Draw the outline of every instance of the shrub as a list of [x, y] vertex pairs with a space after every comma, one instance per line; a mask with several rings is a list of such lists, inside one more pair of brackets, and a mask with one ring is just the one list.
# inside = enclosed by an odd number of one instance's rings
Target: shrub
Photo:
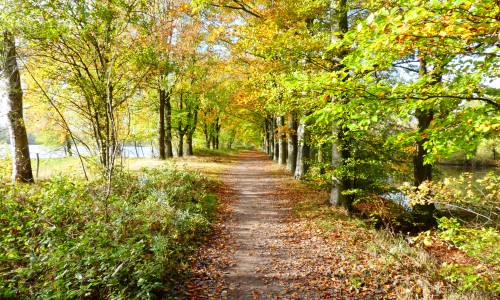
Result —
[[104, 184], [98, 181], [85, 182], [78, 178], [60, 177], [30, 185], [6, 186], [0, 190], [0, 298], [70, 299], [75, 298], [129, 298], [150, 299], [160, 292], [168, 294], [173, 280], [185, 271], [187, 254], [195, 248], [201, 236], [210, 230], [210, 218], [217, 204], [215, 198], [207, 192], [211, 183], [199, 174], [176, 170], [154, 169], [144, 170], [137, 175], [120, 173], [113, 182], [113, 192], [108, 199], [104, 199]]
[[495, 293], [500, 292], [499, 276], [500, 272], [500, 234], [499, 230], [500, 220], [499, 216], [500, 198], [500, 177], [491, 172], [482, 179], [476, 180], [467, 173], [456, 179], [445, 179], [439, 182], [425, 182], [417, 188], [406, 186], [407, 197], [411, 199], [413, 204], [435, 203], [445, 216], [438, 219], [438, 233], [439, 237], [449, 242], [475, 260], [475, 265], [455, 263], [448, 263], [443, 265], [442, 274], [452, 282], [456, 283], [461, 290], [468, 290], [481, 289]]

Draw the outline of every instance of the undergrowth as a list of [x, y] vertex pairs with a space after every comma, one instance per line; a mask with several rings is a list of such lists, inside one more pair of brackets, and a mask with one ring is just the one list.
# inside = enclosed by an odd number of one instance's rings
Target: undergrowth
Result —
[[[474, 246], [479, 242], [491, 246], [499, 243], [494, 234], [486, 235], [493, 229], [488, 230], [484, 228], [477, 229], [474, 234], [470, 231], [460, 232], [465, 229], [454, 223], [445, 226], [444, 220], [439, 220], [440, 226], [439, 230], [431, 233], [428, 239], [416, 238], [399, 233], [395, 233], [390, 227], [376, 229], [370, 220], [352, 217], [344, 210], [336, 207], [330, 206], [325, 203], [327, 195], [320, 196], [312, 192], [296, 203], [294, 210], [296, 216], [303, 220], [343, 241], [349, 241], [349, 253], [358, 255], [356, 264], [368, 266], [373, 271], [371, 277], [364, 280], [377, 280], [384, 289], [394, 290], [391, 294], [386, 295], [388, 299], [497, 299], [498, 293], [498, 272], [496, 268], [485, 268], [494, 264], [492, 260], [498, 259], [498, 247], [483, 248]], [[488, 254], [489, 264], [480, 259], [481, 264], [472, 264], [482, 257], [472, 251], [480, 251], [481, 255]], [[452, 240], [454, 244], [449, 244], [447, 240]], [[294, 188], [301, 189], [296, 183]]]
[[157, 297], [168, 298], [173, 292], [173, 285], [188, 268], [187, 255], [195, 249], [202, 236], [209, 232], [211, 216], [215, 211], [217, 200], [209, 191], [210, 182], [198, 173], [163, 169], [146, 169], [134, 174], [122, 173], [117, 175], [113, 185], [113, 193], [106, 200], [102, 181], [87, 182], [71, 177], [59, 177], [29, 185], [5, 185], [0, 190], [0, 298], [25, 299], [72, 299], [81, 298], [104, 299], [149, 299]]

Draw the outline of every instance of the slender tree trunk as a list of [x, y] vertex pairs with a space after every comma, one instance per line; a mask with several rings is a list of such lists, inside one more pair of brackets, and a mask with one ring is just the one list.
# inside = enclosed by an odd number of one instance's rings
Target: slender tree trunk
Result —
[[166, 93], [165, 90], [160, 88], [159, 90], [158, 88], [159, 106], [159, 112], [158, 133], [159, 155], [160, 160], [165, 160], [166, 158], [166, 154], [165, 143], [166, 139], [165, 116], [166, 97]]
[[215, 126], [215, 145], [214, 149], [218, 150], [219, 148], [219, 140], [220, 136], [221, 124], [219, 123], [219, 119], [217, 116]]
[[274, 151], [274, 155], [273, 160], [278, 161], [279, 159], [279, 144], [280, 146], [279, 139], [278, 126], [277, 122], [277, 118], [273, 117], [273, 139], [274, 147], [273, 145]]
[[284, 116], [281, 116], [277, 118], [278, 128], [278, 132], [279, 152], [278, 162], [281, 166], [286, 164], [287, 154], [287, 143], [285, 131], [285, 125]]
[[298, 127], [298, 123], [296, 118], [294, 114], [290, 113], [288, 117], [288, 133], [287, 131], [288, 148], [287, 155], [288, 153], [287, 164], [286, 169], [293, 174], [295, 173], [297, 161], [298, 141], [297, 131]]
[[34, 182], [29, 151], [29, 146], [25, 124], [23, 116], [23, 96], [20, 75], [17, 63], [16, 47], [14, 37], [9, 31], [3, 31], [3, 45], [4, 51], [3, 56], [4, 60], [2, 68], [3, 74], [7, 82], [8, 97], [7, 98], [7, 115], [9, 124], [11, 145], [13, 164], [12, 179], [16, 182]]
[[186, 136], [187, 149], [186, 152], [187, 155], [190, 156], [194, 155], [193, 148], [193, 136], [196, 129], [197, 121], [198, 117], [197, 119], [198, 112], [196, 107], [195, 110], [193, 114], [193, 120], [190, 121], [190, 125], [187, 131]]
[[273, 123], [272, 118], [267, 117], [266, 119], [267, 123], [267, 153], [270, 158], [273, 158], [274, 154], [274, 146], [273, 127]]
[[72, 149], [71, 138], [70, 134], [66, 134], [65, 139], [65, 146], [67, 155], [71, 157], [73, 153]]
[[167, 90], [169, 91], [166, 93], [165, 102], [165, 156], [169, 158], [173, 157], [172, 133], [172, 118], [171, 97], [171, 90]]
[[[188, 120], [186, 123], [185, 128], [183, 128], [182, 120], [183, 119], [179, 120], [177, 131], [178, 129], [178, 135], [179, 139], [178, 143], [177, 154], [178, 157], [183, 157], [184, 155], [184, 135], [185, 135], [189, 125], [189, 117], [188, 115]], [[179, 110], [182, 111], [183, 109], [183, 95], [181, 92], [179, 102]]]
[[205, 139], [205, 148], [210, 149], [210, 139], [209, 128], [209, 124], [205, 123], [204, 124], [204, 130], [203, 128]]
[[309, 166], [310, 150], [310, 146], [307, 140], [307, 131], [306, 124], [304, 119], [302, 119], [298, 127], [297, 132], [298, 146], [296, 167], [294, 177], [295, 179], [300, 180], [305, 175], [308, 170]]
[[269, 139], [268, 134], [269, 136], [268, 122], [267, 118], [265, 118], [264, 123], [263, 141], [261, 142], [263, 143], [262, 148], [264, 152], [268, 155], [269, 155], [269, 145], [268, 143]]

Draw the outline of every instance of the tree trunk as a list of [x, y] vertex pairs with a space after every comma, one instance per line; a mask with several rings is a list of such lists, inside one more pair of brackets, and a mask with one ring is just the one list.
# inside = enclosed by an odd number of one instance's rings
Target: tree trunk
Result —
[[65, 137], [65, 147], [67, 155], [71, 157], [73, 153], [72, 149], [71, 138], [70, 134], [66, 134]]
[[285, 165], [286, 164], [287, 156], [287, 143], [285, 131], [285, 125], [284, 116], [281, 116], [277, 118], [278, 126], [279, 151], [278, 163], [281, 165]]
[[165, 144], [166, 138], [165, 131], [166, 133], [165, 124], [165, 114], [166, 98], [166, 94], [165, 90], [160, 88], [159, 90], [158, 88], [159, 106], [159, 112], [158, 133], [159, 155], [160, 160], [165, 160], [166, 158], [166, 153]]
[[268, 117], [267, 119], [268, 125], [268, 136], [267, 134], [268, 141], [267, 139], [268, 147], [268, 154], [271, 159], [274, 157], [274, 124], [273, 126], [274, 123], [272, 118]]
[[219, 148], [219, 140], [220, 136], [221, 124], [219, 123], [219, 119], [217, 116], [215, 126], [215, 140], [214, 138], [215, 144], [214, 149], [218, 150]]
[[279, 140], [279, 136], [278, 127], [277, 118], [273, 117], [273, 139], [274, 147], [273, 145], [274, 153], [273, 160], [278, 161], [279, 159], [279, 150], [280, 145]]
[[298, 126], [297, 121], [295, 116], [292, 112], [288, 117], [288, 127], [287, 136], [288, 144], [288, 148], [287, 155], [288, 153], [287, 164], [286, 169], [293, 174], [295, 173], [297, 161], [298, 140], [297, 133]]
[[270, 150], [268, 142], [269, 140], [269, 135], [268, 122], [267, 118], [265, 118], [264, 123], [264, 129], [262, 143], [262, 149], [268, 156]]
[[[347, 130], [340, 126], [335, 124], [333, 132], [335, 139], [332, 149], [332, 165], [334, 170], [346, 165], [347, 161], [350, 157], [350, 142], [347, 135]], [[351, 180], [346, 174], [338, 174], [332, 177], [333, 188], [331, 189], [330, 202], [334, 205], [342, 206], [349, 211], [352, 211], [354, 198], [352, 195], [344, 195], [343, 192], [352, 188]], [[347, 0], [338, 0], [337, 19], [332, 19], [332, 32], [338, 34], [346, 33], [348, 30]], [[340, 52], [333, 60], [336, 65], [335, 69], [341, 70], [345, 67], [340, 63], [347, 53]], [[332, 101], [336, 101], [333, 105], [345, 105], [348, 100], [345, 96], [341, 96], [337, 99], [332, 98]], [[334, 43], [343, 36], [339, 35], [332, 35], [332, 42]], [[331, 4], [334, 9], [337, 5], [337, 1], [332, 0]]]
[[179, 157], [183, 157], [184, 155], [184, 150], [183, 146], [184, 140], [184, 134], [179, 133], [179, 138], [177, 152], [177, 156]]
[[172, 133], [172, 121], [171, 94], [171, 90], [170, 90], [166, 93], [165, 102], [165, 156], [169, 158], [173, 157]]
[[[337, 175], [332, 177], [333, 187], [331, 191], [330, 198], [330, 202], [332, 205], [341, 206], [345, 201], [345, 196], [343, 195], [344, 187], [343, 182], [341, 176]], [[332, 146], [332, 166], [334, 170], [342, 166], [341, 146], [341, 142], [339, 138], [339, 131], [341, 131], [337, 128], [333, 131], [333, 135], [337, 137], [336, 138]]]
[[325, 154], [326, 152], [325, 147], [326, 147], [325, 143], [321, 143], [317, 148], [317, 161], [319, 165], [319, 173], [321, 174], [325, 174], [326, 161]]
[[210, 149], [210, 140], [211, 142], [209, 131], [209, 124], [205, 123], [204, 124], [204, 128], [203, 132], [204, 130], [205, 142], [205, 148]]
[[29, 146], [26, 129], [23, 117], [23, 96], [20, 75], [17, 63], [17, 57], [14, 37], [9, 31], [4, 31], [3, 36], [4, 56], [3, 75], [7, 82], [8, 97], [7, 98], [7, 114], [9, 125], [13, 166], [12, 177], [14, 182], [34, 182], [29, 151]]
[[[178, 146], [177, 150], [178, 150], [177, 156], [179, 157], [183, 157], [184, 155], [184, 136], [186, 133], [188, 129], [189, 125], [189, 113], [188, 115], [188, 119], [184, 128], [183, 127], [182, 119], [179, 120], [178, 126], [177, 131], [178, 129], [178, 138], [179, 136]], [[181, 92], [179, 102], [179, 110], [182, 111], [183, 109], [183, 95]]]
[[[414, 176], [414, 185], [418, 187], [423, 182], [427, 180], [432, 181], [432, 165], [424, 163], [424, 156], [428, 153], [423, 145], [429, 140], [426, 138], [415, 141], [415, 153], [413, 158]], [[418, 204], [413, 207], [413, 215], [426, 226], [430, 226], [435, 224], [434, 214], [436, 210], [435, 204], [431, 203], [429, 204]], [[434, 116], [432, 109], [425, 110], [417, 108], [415, 115], [418, 121], [418, 127], [419, 135], [422, 135], [426, 129], [430, 126]], [[427, 74], [427, 66], [424, 58], [420, 58], [420, 76]]]
[[186, 153], [189, 157], [190, 156], [194, 155], [193, 148], [193, 136], [196, 129], [197, 121], [198, 117], [197, 119], [198, 112], [196, 107], [193, 115], [194, 115], [193, 120], [190, 120], [190, 125], [187, 131], [186, 138], [187, 148]]
[[305, 121], [302, 119], [298, 127], [297, 132], [298, 147], [296, 167], [294, 177], [295, 179], [300, 180], [305, 175], [308, 170], [309, 166], [310, 150], [310, 146], [307, 141], [307, 130]]
[[190, 156], [194, 155], [193, 148], [193, 137], [192, 133], [188, 132], [186, 135], [186, 147], [187, 145], [186, 151], [186, 155]]

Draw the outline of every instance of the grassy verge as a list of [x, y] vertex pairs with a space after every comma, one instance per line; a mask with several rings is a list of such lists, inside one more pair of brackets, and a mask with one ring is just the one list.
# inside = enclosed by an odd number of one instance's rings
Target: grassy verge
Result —
[[77, 298], [108, 299], [149, 299], [159, 295], [164, 298], [173, 297], [173, 285], [185, 272], [189, 264], [186, 258], [197, 246], [202, 236], [210, 231], [211, 217], [217, 207], [217, 200], [209, 192], [211, 182], [198, 173], [168, 169], [144, 169], [139, 172], [117, 174], [111, 194], [106, 198], [103, 184], [99, 181], [84, 182], [78, 177], [59, 177], [29, 185], [5, 186], [0, 189], [0, 298], [25, 299], [73, 299]]

